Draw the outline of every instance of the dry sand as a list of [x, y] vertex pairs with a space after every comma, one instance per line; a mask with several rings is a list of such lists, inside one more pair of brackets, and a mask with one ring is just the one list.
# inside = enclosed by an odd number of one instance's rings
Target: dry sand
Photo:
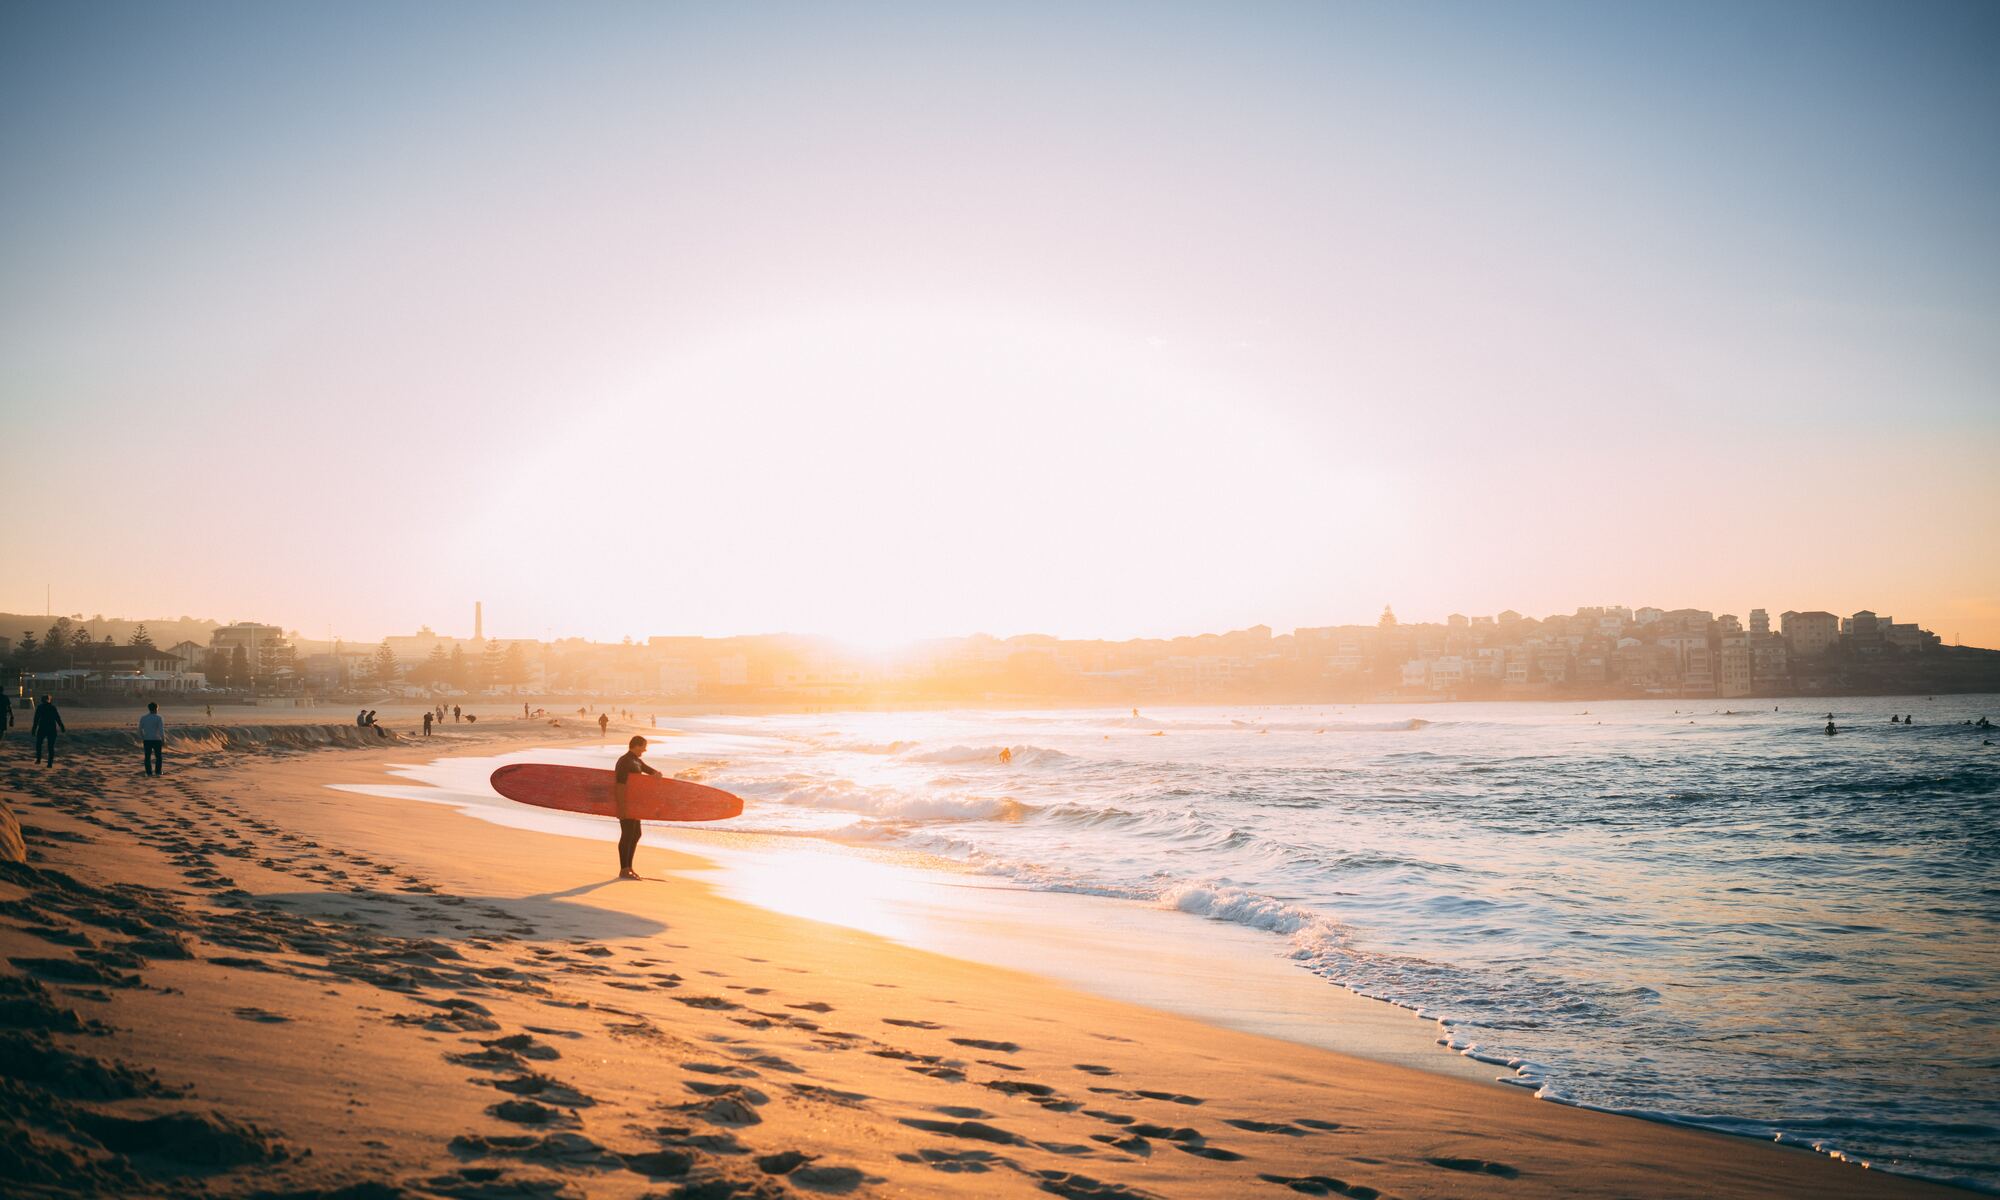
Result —
[[519, 723], [387, 746], [335, 731], [329, 749], [274, 751], [242, 729], [174, 744], [164, 779], [140, 775], [135, 742], [112, 731], [71, 738], [55, 771], [32, 766], [24, 737], [0, 741], [0, 794], [20, 818], [31, 860], [0, 869], [0, 1189], [10, 1195], [421, 1196], [949, 1196], [1178, 1197], [1910, 1196], [1962, 1194], [1796, 1150], [1539, 1102], [1517, 1090], [1240, 1033], [730, 901], [672, 871], [701, 865], [674, 851], [641, 847], [642, 883], [610, 882], [612, 847], [477, 821], [448, 808], [330, 791], [327, 783], [379, 780], [385, 766], [458, 747], [481, 752], [586, 732]]

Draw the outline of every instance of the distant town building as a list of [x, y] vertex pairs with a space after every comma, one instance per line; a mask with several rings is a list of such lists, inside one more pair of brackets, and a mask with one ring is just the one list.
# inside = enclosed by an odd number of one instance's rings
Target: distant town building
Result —
[[238, 647], [245, 649], [248, 666], [254, 671], [261, 669], [263, 652], [285, 638], [282, 627], [252, 622], [240, 622], [216, 628], [211, 635], [210, 651], [231, 658]]
[[1835, 643], [1841, 631], [1841, 619], [1828, 612], [1815, 610], [1806, 612], [1788, 611], [1781, 614], [1781, 628], [1792, 655], [1796, 658], [1814, 658], [1825, 654]]

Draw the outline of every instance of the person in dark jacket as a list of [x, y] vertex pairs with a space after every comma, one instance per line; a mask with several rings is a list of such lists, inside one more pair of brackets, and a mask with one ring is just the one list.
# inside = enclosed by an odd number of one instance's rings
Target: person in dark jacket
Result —
[[628, 815], [627, 798], [628, 781], [633, 774], [659, 776], [660, 772], [644, 762], [642, 757], [648, 745], [645, 738], [636, 736], [630, 739], [627, 752], [618, 759], [614, 768], [613, 807], [619, 821], [620, 835], [618, 846], [620, 880], [635, 880], [640, 878], [634, 867], [634, 855], [641, 835], [641, 821]]
[[58, 735], [66, 731], [58, 709], [48, 694], [44, 694], [33, 712], [31, 727], [35, 745], [36, 760], [38, 764], [43, 762], [44, 746], [46, 746], [46, 765], [53, 766]]
[[0, 737], [4, 737], [5, 731], [15, 723], [13, 708], [13, 702], [11, 697], [0, 697]]

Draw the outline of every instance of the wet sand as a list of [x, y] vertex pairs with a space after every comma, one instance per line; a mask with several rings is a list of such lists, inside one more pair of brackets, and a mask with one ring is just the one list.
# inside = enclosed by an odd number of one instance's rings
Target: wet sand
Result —
[[1039, 976], [901, 946], [869, 933], [744, 905], [704, 880], [700, 858], [650, 842], [639, 851], [644, 883], [611, 881], [612, 847], [476, 820], [448, 808], [331, 790], [328, 784], [380, 782], [388, 764], [597, 732], [497, 724], [412, 743], [261, 752], [219, 737], [170, 747], [168, 776], [147, 779], [120, 734], [73, 738], [58, 770], [35, 769], [24, 738], [0, 742], [0, 793], [20, 819], [32, 861], [0, 865], [0, 1182], [16, 1195], [422, 1196], [1189, 1196], [1942, 1196], [1962, 1194], [1792, 1149], [1538, 1102], [1519, 1090], [1265, 1037], [1089, 994]]

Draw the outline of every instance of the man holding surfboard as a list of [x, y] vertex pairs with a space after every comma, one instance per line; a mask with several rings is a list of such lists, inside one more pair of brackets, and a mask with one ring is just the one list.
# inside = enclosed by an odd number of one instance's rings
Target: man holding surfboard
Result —
[[695, 782], [667, 777], [642, 760], [648, 745], [646, 738], [634, 736], [613, 770], [551, 763], [514, 762], [501, 765], [489, 777], [497, 794], [520, 803], [567, 812], [616, 817], [620, 824], [619, 851], [620, 879], [638, 879], [633, 860], [643, 821], [717, 821], [739, 816], [743, 811], [743, 799], [725, 791]]
[[618, 759], [614, 768], [613, 793], [613, 807], [620, 824], [619, 851], [619, 878], [633, 880], [640, 878], [633, 866], [634, 854], [641, 835], [641, 821], [630, 814], [628, 781], [634, 773], [658, 777], [660, 773], [642, 760], [648, 744], [644, 737], [635, 736], [630, 739], [627, 752]]

